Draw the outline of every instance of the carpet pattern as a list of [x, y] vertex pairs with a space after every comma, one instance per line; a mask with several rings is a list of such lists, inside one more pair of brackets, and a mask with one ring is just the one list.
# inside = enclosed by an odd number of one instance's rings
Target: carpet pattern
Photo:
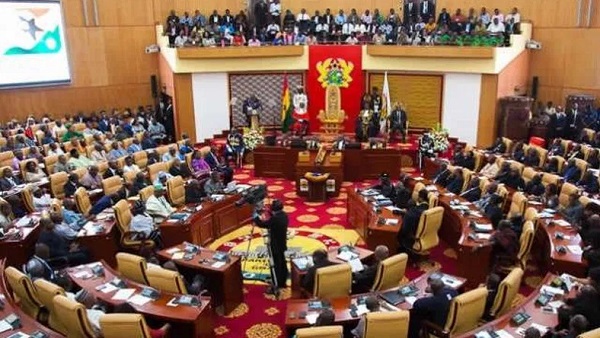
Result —
[[[234, 177], [239, 183], [266, 184], [270, 198], [276, 198], [283, 201], [290, 220], [290, 234], [289, 247], [308, 253], [319, 247], [328, 247], [351, 243], [363, 247], [364, 243], [346, 220], [346, 189], [371, 186], [374, 182], [343, 182], [340, 196], [323, 203], [306, 202], [295, 194], [295, 183], [282, 179], [254, 178], [252, 165], [247, 165], [237, 171]], [[285, 337], [285, 322], [286, 300], [291, 296], [289, 287], [283, 291], [281, 299], [276, 301], [273, 296], [265, 294], [265, 287], [264, 283], [247, 278], [244, 285], [245, 298], [243, 303], [229, 315], [225, 316], [218, 315], [215, 321], [215, 333], [218, 337], [229, 338], [247, 337], [252, 338], [272, 338]], [[217, 240], [211, 245], [212, 249], [235, 252], [246, 251], [250, 240], [250, 251], [256, 254], [246, 264], [246, 273], [254, 273], [253, 278], [268, 272], [264, 259], [259, 257], [260, 250], [264, 244], [260, 236], [260, 231], [257, 227], [251, 235], [251, 225], [247, 225]], [[456, 261], [457, 255], [454, 249], [442, 242], [431, 252], [431, 260], [435, 262], [434, 266], [422, 265], [417, 268], [408, 265], [405, 278], [414, 279], [430, 269], [438, 268], [447, 273], [452, 274], [456, 272]], [[515, 306], [539, 284], [542, 278], [533, 266], [526, 271], [523, 285], [515, 301]]]

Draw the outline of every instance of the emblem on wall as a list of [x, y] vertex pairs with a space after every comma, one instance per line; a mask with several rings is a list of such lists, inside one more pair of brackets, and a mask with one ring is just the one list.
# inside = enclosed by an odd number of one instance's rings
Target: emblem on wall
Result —
[[354, 68], [354, 63], [338, 58], [329, 58], [324, 61], [321, 61], [316, 64], [317, 71], [319, 72], [319, 76], [318, 80], [324, 89], [329, 86], [333, 86], [347, 88], [352, 80], [351, 73]]

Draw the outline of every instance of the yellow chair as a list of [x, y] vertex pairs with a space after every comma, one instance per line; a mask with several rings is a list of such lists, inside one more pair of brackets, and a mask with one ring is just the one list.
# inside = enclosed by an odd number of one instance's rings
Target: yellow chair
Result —
[[465, 191], [469, 185], [472, 177], [474, 173], [468, 169], [464, 168], [463, 168], [462, 172], [463, 178], [463, 186], [461, 189], [461, 193]]
[[444, 208], [440, 206], [441, 207], [435, 207], [427, 210], [422, 213], [420, 218], [418, 227], [416, 232], [415, 241], [413, 245], [412, 251], [419, 256], [428, 256], [430, 250], [438, 245], [439, 241], [438, 232], [442, 222], [444, 212]]
[[132, 232], [130, 229], [130, 225], [132, 217], [130, 206], [127, 200], [119, 200], [113, 207], [115, 214], [116, 223], [120, 233], [120, 245], [124, 248], [131, 250], [140, 250], [143, 248], [152, 248], [156, 245], [154, 241], [146, 239], [144, 235], [138, 232]]
[[172, 178], [167, 181], [167, 196], [171, 204], [176, 206], [180, 206], [184, 205], [186, 201], [185, 196], [186, 192], [185, 191], [185, 183], [181, 176], [177, 176]]
[[316, 270], [314, 287], [313, 292], [313, 297], [328, 299], [347, 296], [351, 293], [352, 275], [350, 264], [339, 264], [321, 268]]
[[594, 138], [596, 133], [594, 129], [586, 128], [584, 128], [583, 131], [586, 135], [589, 140], [593, 140]]
[[559, 204], [564, 207], [568, 206], [569, 202], [569, 197], [570, 195], [575, 193], [579, 193], [579, 191], [577, 187], [573, 184], [569, 183], [564, 183], [561, 188], [559, 195]]
[[22, 191], [22, 197], [25, 208], [28, 212], [28, 213], [32, 213], [36, 211], [33, 200], [33, 186], [29, 184], [25, 186], [25, 187]]
[[162, 171], [167, 172], [168, 170], [166, 163], [162, 162], [158, 162], [160, 163], [155, 163], [148, 166], [148, 173], [151, 181], [153, 182], [156, 180], [158, 173]]
[[[33, 162], [37, 163], [39, 162], [35, 159], [25, 159], [27, 160], [20, 161], [19, 164], [19, 168], [21, 176], [24, 182], [26, 179], [26, 166], [29, 162]], [[26, 149], [28, 149], [27, 147]]]
[[81, 179], [86, 175], [88, 171], [87, 168], [83, 167], [85, 168], [79, 168], [72, 171], [72, 173], [77, 174], [78, 178]]
[[488, 290], [482, 287], [467, 292], [455, 297], [451, 302], [449, 312], [444, 327], [442, 328], [428, 321], [424, 322], [424, 327], [431, 335], [439, 337], [449, 337], [456, 336], [469, 331], [477, 327], [484, 314], [485, 307]]
[[562, 180], [562, 178], [558, 175], [548, 173], [544, 173], [542, 176], [542, 183], [545, 187], [546, 186], [550, 184], [554, 184], [558, 187], [559, 187]]
[[53, 299], [54, 310], [59, 321], [64, 325], [66, 332], [66, 338], [94, 338], [98, 337], [89, 321], [86, 309], [84, 305], [78, 302], [71, 300], [64, 296], [60, 295], [56, 295]]
[[589, 166], [588, 162], [582, 159], [576, 158], [575, 159], [575, 165], [580, 169], [581, 173], [581, 174], [578, 180], [579, 180], [583, 177], [587, 170]]
[[59, 319], [54, 307], [53, 298], [58, 295], [66, 296], [64, 289], [53, 283], [42, 279], [38, 279], [33, 282], [37, 291], [39, 300], [48, 311], [49, 315], [48, 320], [48, 325], [54, 330], [59, 332], [64, 335], [68, 334], [66, 328], [63, 324]]
[[562, 139], [561, 142], [561, 144], [563, 148], [564, 149], [563, 154], [560, 155], [563, 156], [563, 157], [567, 155], [571, 147], [572, 143], [570, 140]]
[[384, 260], [379, 264], [372, 289], [372, 291], [377, 291], [390, 289], [398, 286], [404, 277], [408, 260], [408, 255], [404, 253], [395, 255]]
[[597, 328], [597, 329], [583, 333], [577, 336], [577, 338], [600, 338], [600, 328]]
[[123, 149], [127, 149], [133, 142], [133, 138], [125, 138], [127, 139], [123, 139], [122, 142]]
[[146, 151], [139, 151], [133, 154], [133, 159], [135, 163], [142, 171], [146, 169], [148, 161], [148, 159]]
[[411, 196], [412, 200], [416, 202], [418, 201], [418, 195], [419, 191], [420, 191], [426, 187], [424, 183], [419, 182], [417, 183], [416, 183], [413, 189]]
[[79, 132], [83, 132], [86, 128], [86, 124], [84, 123], [76, 123], [72, 125], [72, 127], [75, 131]]
[[524, 221], [530, 221], [533, 223], [534, 227], [534, 234], [537, 229], [539, 217], [539, 215], [536, 209], [532, 207], [528, 207], [525, 211], [524, 217]]
[[102, 180], [102, 190], [103, 188], [104, 195], [110, 195], [118, 191], [123, 187], [123, 179], [119, 176], [113, 176]]
[[149, 186], [144, 188], [139, 191], [139, 196], [141, 201], [146, 202], [148, 198], [154, 194], [154, 186], [152, 185]]
[[511, 308], [513, 301], [518, 293], [523, 275], [523, 270], [520, 268], [514, 268], [503, 280], [500, 284], [493, 304], [490, 310], [490, 315], [495, 318], [499, 317], [503, 315], [508, 312]]
[[513, 141], [511, 139], [504, 137], [502, 137], [502, 141], [506, 147], [506, 153], [511, 153], [512, 151]]
[[74, 195], [77, 208], [80, 213], [85, 216], [88, 216], [90, 211], [92, 207], [90, 199], [86, 189], [82, 187], [81, 187], [76, 190]]
[[521, 176], [526, 184], [527, 183], [533, 179], [533, 177], [537, 175], [537, 171], [532, 167], [525, 167], [521, 175]]
[[485, 156], [483, 152], [479, 151], [475, 151], [474, 153], [475, 163], [474, 171], [477, 172], [479, 172], [483, 166], [486, 160], [485, 161]]
[[509, 214], [514, 215], [514, 214], [523, 215], [525, 212], [527, 205], [528, 201], [527, 198], [524, 193], [520, 192], [513, 193], [511, 205], [509, 210]]
[[46, 172], [49, 175], [53, 174], [53, 170], [55, 166], [58, 161], [59, 156], [57, 155], [50, 155], [52, 156], [48, 156], [44, 157], [44, 164]]
[[526, 221], [523, 226], [522, 233], [519, 240], [520, 246], [519, 252], [517, 255], [518, 262], [521, 269], [525, 270], [531, 248], [533, 243], [534, 235], [534, 226], [532, 221]]
[[[100, 317], [100, 325], [103, 337], [108, 338], [137, 337], [135, 338], [151, 338], [150, 330], [143, 316], [139, 314], [112, 313], [114, 314], [107, 314]], [[166, 335], [170, 325], [166, 323], [160, 330]]]
[[116, 254], [116, 256], [118, 271], [125, 277], [135, 282], [143, 284], [149, 285], [148, 280], [147, 274], [148, 270], [146, 259], [140, 256], [122, 252]]
[[439, 205], [439, 199], [437, 194], [432, 192], [429, 192], [428, 197], [428, 205], [429, 209], [436, 207]]
[[55, 198], [63, 199], [65, 197], [64, 186], [69, 178], [69, 174], [65, 172], [58, 172], [49, 176], [50, 188], [52, 196]]
[[155, 150], [161, 160], [164, 154], [169, 152], [169, 149], [174, 145], [170, 144], [169, 145], [165, 145], [155, 148]]
[[28, 315], [37, 320], [42, 310], [43, 306], [39, 298], [38, 294], [29, 277], [20, 271], [13, 267], [10, 266], [5, 269], [4, 274], [9, 285], [12, 290], [14, 300], [19, 303], [19, 307]]
[[562, 156], [552, 156], [548, 158], [548, 161], [553, 158], [554, 158], [557, 160], [558, 164], [557, 168], [559, 173], [562, 172], [563, 169], [566, 161], [564, 157]]
[[11, 151], [0, 152], [0, 166], [3, 167], [7, 166], [12, 167], [14, 155], [15, 154]]
[[365, 319], [364, 336], [360, 338], [406, 338], [408, 335], [409, 320], [410, 312], [402, 310], [400, 311], [367, 313]]
[[317, 327], [303, 328], [296, 330], [296, 337], [299, 338], [343, 338], [343, 326], [320, 326], [322, 327]]
[[498, 195], [502, 198], [501, 210], [505, 210], [506, 206], [508, 202], [508, 198], [507, 198], [509, 193], [507, 189], [503, 184], [502, 186], [498, 186], [496, 193]]
[[128, 171], [123, 174], [123, 178], [127, 184], [128, 183], [133, 184], [137, 175], [137, 172], [132, 171]]
[[146, 271], [146, 275], [148, 280], [148, 284], [152, 287], [162, 291], [179, 294], [188, 294], [187, 287], [186, 289], [185, 283], [181, 275], [177, 272], [158, 267], [159, 268], [151, 268]]
[[99, 173], [102, 177], [108, 168], [109, 168], [107, 160], [102, 162], [98, 162], [97, 165], [99, 172]]
[[539, 158], [540, 161], [539, 162], [538, 167], [543, 167], [547, 159], [548, 155], [548, 150], [539, 146], [535, 145], [531, 145], [530, 147], [531, 147], [537, 151]]

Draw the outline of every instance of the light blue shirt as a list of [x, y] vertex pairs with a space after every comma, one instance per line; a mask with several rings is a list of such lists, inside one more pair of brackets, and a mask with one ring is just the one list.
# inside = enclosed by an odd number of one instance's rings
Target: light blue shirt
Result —
[[335, 16], [335, 23], [339, 25], [343, 25], [346, 21], [346, 15], [344, 14], [339, 14]]
[[63, 209], [63, 219], [66, 224], [68, 224], [71, 229], [78, 231], [82, 228], [83, 224], [78, 223], [84, 219], [82, 215], [74, 211], [66, 209]]
[[127, 150], [129, 154], [132, 154], [139, 151], [142, 151], [142, 149], [141, 145], [137, 144], [134, 143], [129, 146]]

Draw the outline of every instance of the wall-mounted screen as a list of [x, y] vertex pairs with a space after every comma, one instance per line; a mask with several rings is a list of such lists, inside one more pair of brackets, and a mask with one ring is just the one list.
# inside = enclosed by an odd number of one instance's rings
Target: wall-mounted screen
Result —
[[29, 1], [14, 1], [0, 0], [0, 88], [27, 86], [39, 86], [70, 83], [71, 79], [61, 5], [59, 0]]

